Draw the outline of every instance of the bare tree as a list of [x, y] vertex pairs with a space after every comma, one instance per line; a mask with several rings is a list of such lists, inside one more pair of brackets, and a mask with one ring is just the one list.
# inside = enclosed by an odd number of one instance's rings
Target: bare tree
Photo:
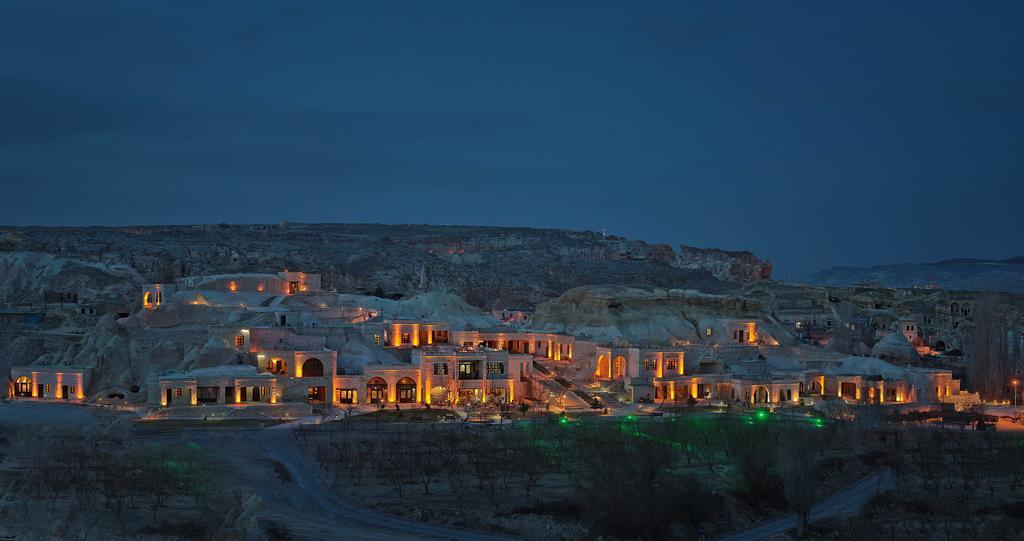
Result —
[[372, 458], [372, 467], [375, 477], [387, 481], [392, 487], [399, 498], [404, 497], [409, 468], [408, 463], [409, 456], [408, 447], [408, 439], [401, 434], [396, 434], [383, 437], [377, 452]]
[[433, 431], [429, 431], [419, 436], [418, 441], [411, 446], [410, 467], [416, 473], [425, 495], [429, 495], [432, 481], [443, 469], [443, 465], [438, 457], [439, 435]]
[[787, 502], [797, 516], [796, 536], [801, 539], [806, 531], [809, 516], [815, 500], [816, 479], [818, 452], [818, 434], [815, 430], [807, 428], [795, 428], [784, 433], [778, 449], [777, 468], [782, 481]]

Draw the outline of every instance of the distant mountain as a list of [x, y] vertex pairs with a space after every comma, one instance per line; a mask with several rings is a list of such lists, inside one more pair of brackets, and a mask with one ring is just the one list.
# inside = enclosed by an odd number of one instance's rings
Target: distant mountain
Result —
[[955, 290], [1024, 292], [1024, 255], [1003, 260], [955, 259], [919, 264], [910, 263], [864, 267], [835, 267], [816, 273], [807, 280], [809, 284], [832, 286], [848, 286], [866, 282], [892, 287], [925, 287], [933, 284], [943, 289]]

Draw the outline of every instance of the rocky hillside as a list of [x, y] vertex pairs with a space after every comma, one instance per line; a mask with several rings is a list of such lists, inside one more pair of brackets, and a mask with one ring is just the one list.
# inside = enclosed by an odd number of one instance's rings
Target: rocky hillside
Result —
[[808, 283], [827, 286], [848, 286], [869, 282], [889, 287], [908, 288], [934, 285], [948, 290], [1024, 292], [1024, 256], [1005, 260], [958, 259], [924, 264], [899, 264], [870, 267], [835, 267], [817, 273], [808, 279]]
[[557, 298], [539, 305], [531, 323], [532, 328], [573, 334], [606, 343], [622, 341], [638, 344], [667, 344], [679, 341], [695, 342], [700, 340], [698, 325], [702, 319], [722, 317], [763, 318], [762, 308], [757, 300], [733, 294], [709, 294], [692, 290], [621, 286], [583, 286], [569, 291]]
[[[531, 306], [583, 284], [639, 284], [717, 292], [733, 287], [733, 283], [768, 279], [771, 266], [748, 252], [730, 252], [681, 246], [678, 251], [670, 246], [583, 231], [461, 226], [338, 224], [221, 225], [194, 226], [50, 228], [38, 227], [0, 228], [0, 252], [44, 254], [104, 268], [133, 269], [147, 281], [170, 282], [187, 275], [239, 272], [276, 272], [286, 268], [322, 273], [324, 287], [346, 292], [405, 298], [423, 290], [455, 293], [478, 307]], [[27, 282], [11, 294], [30, 295], [39, 288]]]
[[136, 295], [145, 280], [137, 271], [128, 265], [107, 263], [35, 252], [0, 252], [0, 302], [14, 304], [40, 302], [47, 293], [66, 292], [74, 293], [82, 298], [98, 300], [119, 300]]

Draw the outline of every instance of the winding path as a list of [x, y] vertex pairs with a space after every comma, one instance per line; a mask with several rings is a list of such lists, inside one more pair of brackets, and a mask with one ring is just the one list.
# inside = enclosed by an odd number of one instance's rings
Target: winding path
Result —
[[[888, 468], [878, 473], [862, 480], [847, 489], [832, 495], [818, 502], [812, 509], [809, 522], [836, 516], [856, 514], [870, 498], [893, 487], [892, 473]], [[796, 527], [796, 515], [791, 513], [786, 515], [759, 523], [746, 529], [716, 539], [719, 541], [755, 541], [765, 539], [771, 536], [783, 533]]]
[[[443, 539], [475, 541], [497, 541], [515, 539], [501, 535], [426, 523], [385, 514], [359, 504], [332, 491], [306, 455], [300, 449], [294, 437], [294, 422], [266, 429], [250, 432], [247, 436], [269, 457], [278, 462], [287, 470], [291, 480], [282, 484], [282, 490], [288, 492], [287, 497], [293, 503], [304, 506], [313, 505], [319, 509], [332, 526], [333, 534], [330, 538], [361, 539]], [[294, 523], [294, 515], [286, 512], [279, 519], [286, 524], [291, 532], [298, 535], [324, 539], [322, 525], [313, 523], [298, 524]], [[301, 531], [308, 528], [310, 532]]]

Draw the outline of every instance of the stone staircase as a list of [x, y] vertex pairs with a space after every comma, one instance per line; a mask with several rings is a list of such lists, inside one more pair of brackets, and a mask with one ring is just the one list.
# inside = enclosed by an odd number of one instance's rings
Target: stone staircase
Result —
[[614, 382], [603, 383], [600, 389], [586, 388], [585, 392], [589, 395], [598, 399], [604, 404], [610, 407], [621, 407], [628, 403], [624, 401], [626, 394], [623, 381]]

